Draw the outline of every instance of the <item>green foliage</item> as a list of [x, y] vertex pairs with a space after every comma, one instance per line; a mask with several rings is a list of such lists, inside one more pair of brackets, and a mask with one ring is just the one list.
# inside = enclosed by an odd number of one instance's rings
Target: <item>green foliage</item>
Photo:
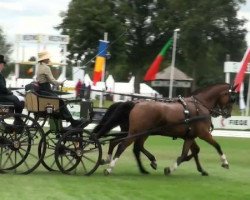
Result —
[[[63, 34], [67, 34], [71, 37], [69, 48], [71, 53], [79, 52], [81, 55], [87, 48], [96, 49], [99, 39], [103, 38], [104, 32], [108, 32], [109, 35], [111, 58], [108, 62], [107, 67], [108, 71], [116, 77], [116, 81], [126, 80], [130, 72], [137, 76], [136, 79], [139, 83], [151, 63], [165, 43], [173, 34], [173, 30], [177, 28], [181, 29], [177, 45], [177, 50], [176, 65], [195, 79], [195, 85], [201, 86], [224, 80], [223, 67], [223, 63], [227, 55], [230, 55], [232, 60], [236, 61], [240, 60], [246, 47], [245, 35], [247, 31], [243, 28], [245, 21], [237, 18], [237, 14], [240, 4], [245, 3], [245, 0], [190, 0], [186, 1], [180, 0], [114, 0], [72, 0], [69, 5], [68, 11], [62, 14], [62, 22], [57, 28], [61, 30]], [[167, 60], [171, 59], [171, 52], [168, 51]]]
[[11, 72], [13, 72], [14, 68], [14, 64], [8, 63], [9, 58], [9, 54], [10, 55], [12, 51], [11, 47], [11, 43], [10, 45], [6, 40], [6, 38], [0, 26], [0, 54], [4, 55], [7, 62], [6, 66], [3, 71], [4, 76], [6, 76]]
[[0, 54], [4, 55], [6, 60], [8, 61], [8, 58], [12, 50], [11, 48], [11, 44], [7, 43], [6, 38], [0, 26]]

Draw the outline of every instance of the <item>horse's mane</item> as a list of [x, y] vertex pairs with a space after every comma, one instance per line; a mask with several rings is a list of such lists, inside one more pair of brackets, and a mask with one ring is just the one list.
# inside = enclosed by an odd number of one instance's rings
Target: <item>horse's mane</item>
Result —
[[193, 95], [197, 95], [199, 93], [204, 92], [210, 89], [215, 86], [222, 85], [231, 85], [227, 83], [215, 83], [217, 84], [213, 84], [206, 87], [196, 89], [195, 91], [191, 92], [191, 97]]

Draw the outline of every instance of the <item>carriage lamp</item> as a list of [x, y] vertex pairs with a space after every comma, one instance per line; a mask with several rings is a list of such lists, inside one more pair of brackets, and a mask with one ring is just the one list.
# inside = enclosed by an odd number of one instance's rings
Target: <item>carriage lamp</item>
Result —
[[52, 114], [54, 111], [54, 106], [50, 104], [47, 104], [46, 108], [46, 112], [49, 114]]

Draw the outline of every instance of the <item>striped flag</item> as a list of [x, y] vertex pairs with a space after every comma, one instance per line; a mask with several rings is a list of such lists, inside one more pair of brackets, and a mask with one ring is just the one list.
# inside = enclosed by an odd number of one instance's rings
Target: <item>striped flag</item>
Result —
[[108, 41], [100, 40], [99, 41], [98, 53], [96, 57], [94, 72], [93, 75], [93, 84], [96, 85], [96, 81], [97, 82], [102, 80], [102, 74], [103, 74], [105, 69], [106, 57], [108, 45], [109, 42]]
[[155, 77], [159, 70], [161, 64], [165, 56], [168, 49], [169, 49], [173, 42], [173, 38], [169, 39], [155, 59], [147, 71], [145, 76], [144, 77], [144, 81], [151, 81], [155, 80]]
[[248, 64], [250, 60], [250, 48], [248, 48], [241, 62], [241, 67], [235, 78], [234, 83], [235, 87], [236, 86], [238, 87], [234, 90], [237, 92], [239, 92], [241, 87], [242, 82], [243, 83], [245, 75], [245, 73], [247, 70]]

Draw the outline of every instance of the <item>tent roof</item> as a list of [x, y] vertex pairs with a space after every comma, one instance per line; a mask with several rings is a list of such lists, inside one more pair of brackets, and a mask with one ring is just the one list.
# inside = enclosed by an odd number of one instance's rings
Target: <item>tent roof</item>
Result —
[[[174, 80], [180, 80], [193, 81], [193, 78], [190, 77], [183, 72], [177, 68], [175, 66], [174, 71]], [[156, 74], [156, 79], [154, 80], [170, 80], [170, 76], [171, 68], [170, 66], [166, 68], [163, 71], [159, 72]]]

